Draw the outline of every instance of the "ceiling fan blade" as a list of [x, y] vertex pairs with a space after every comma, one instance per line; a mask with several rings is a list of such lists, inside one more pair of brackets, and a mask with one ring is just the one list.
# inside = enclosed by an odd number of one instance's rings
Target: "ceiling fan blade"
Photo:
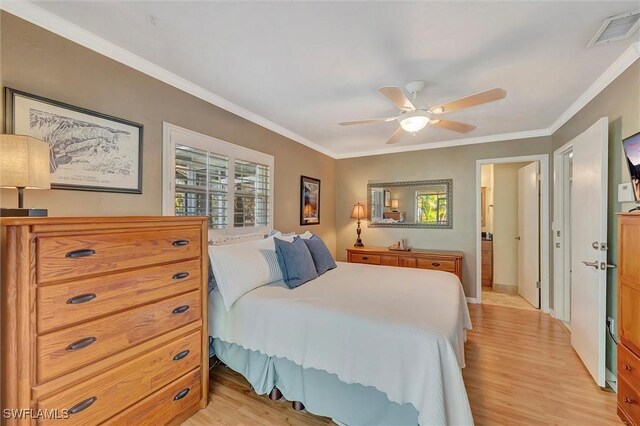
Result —
[[429, 121], [429, 125], [446, 129], [462, 133], [467, 133], [475, 129], [476, 126], [471, 125], [454, 121], [447, 120], [443, 119], [433, 119]]
[[404, 136], [406, 132], [401, 128], [403, 127], [398, 127], [397, 129], [392, 135], [386, 143], [387, 144], [394, 144], [398, 142], [402, 136]]
[[414, 111], [416, 108], [400, 88], [396, 87], [382, 87], [377, 90], [393, 102], [399, 109], [403, 110]]
[[436, 114], [441, 114], [486, 103], [495, 101], [504, 98], [506, 95], [506, 91], [499, 88], [495, 88], [449, 102], [445, 104], [437, 105], [431, 108], [429, 112]]
[[396, 120], [397, 117], [389, 117], [387, 118], [383, 118], [365, 119], [341, 122], [338, 124], [342, 126], [353, 125], [364, 124], [380, 122], [387, 122], [391, 121]]

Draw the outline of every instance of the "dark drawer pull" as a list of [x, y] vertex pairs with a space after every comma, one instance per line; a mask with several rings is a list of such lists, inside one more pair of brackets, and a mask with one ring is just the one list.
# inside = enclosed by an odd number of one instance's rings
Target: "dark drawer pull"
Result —
[[97, 297], [96, 294], [92, 293], [88, 293], [80, 295], [67, 299], [66, 303], [69, 304], [79, 304], [91, 301]]
[[188, 272], [180, 272], [175, 274], [174, 274], [172, 278], [174, 280], [178, 280], [186, 278], [190, 275], [189, 274]]
[[176, 240], [172, 242], [172, 245], [176, 247], [185, 246], [186, 246], [190, 243], [189, 242], [188, 240]]
[[439, 265], [441, 264], [437, 262], [433, 262], [432, 265], [432, 266], [437, 267], [441, 266]]
[[185, 312], [189, 309], [189, 305], [184, 305], [176, 308], [171, 312], [174, 314], [180, 314]]
[[187, 388], [182, 390], [175, 395], [173, 399], [175, 401], [179, 400], [185, 397], [189, 393], [190, 389], [191, 388]]
[[88, 337], [79, 340], [69, 345], [66, 349], [68, 351], [72, 351], [81, 349], [86, 347], [90, 345], [96, 341], [96, 337]]
[[367, 260], [370, 259], [366, 256], [363, 256], [362, 259], [363, 260]]
[[173, 360], [176, 361], [180, 360], [186, 357], [190, 352], [189, 350], [185, 350], [179, 353], [174, 356]]
[[632, 367], [628, 364], [625, 363], [623, 367], [625, 368], [623, 369], [629, 371], [632, 370]]
[[74, 250], [69, 252], [64, 256], [67, 258], [79, 258], [91, 256], [95, 254], [95, 250], [91, 249], [77, 249], [79, 250]]
[[629, 404], [633, 404], [635, 403], [635, 399], [630, 398], [626, 397], [623, 398], [624, 403]]
[[89, 398], [75, 405], [69, 409], [68, 408], [68, 413], [71, 414], [75, 414], [80, 412], [91, 406], [97, 399], [98, 398], [94, 396], [94, 397]]

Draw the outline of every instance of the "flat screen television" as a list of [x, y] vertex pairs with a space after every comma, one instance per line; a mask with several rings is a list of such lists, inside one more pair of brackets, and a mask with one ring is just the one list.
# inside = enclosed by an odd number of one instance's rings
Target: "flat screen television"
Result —
[[623, 148], [630, 176], [632, 189], [636, 203], [640, 203], [640, 132], [639, 132], [623, 140]]

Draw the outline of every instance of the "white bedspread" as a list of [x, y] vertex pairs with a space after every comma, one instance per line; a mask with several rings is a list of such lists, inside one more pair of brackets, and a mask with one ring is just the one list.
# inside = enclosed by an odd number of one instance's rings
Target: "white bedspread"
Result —
[[464, 366], [465, 330], [472, 327], [462, 286], [455, 275], [438, 271], [366, 265], [339, 262], [337, 268], [293, 290], [287, 289], [281, 281], [255, 289], [241, 297], [227, 313], [220, 294], [214, 291], [210, 298], [209, 328], [211, 336], [269, 355], [288, 359], [306, 368], [316, 368], [335, 374], [344, 382], [372, 386], [387, 394], [389, 400], [400, 404], [412, 403], [419, 413], [419, 422], [423, 425], [465, 425], [473, 422], [461, 371]]

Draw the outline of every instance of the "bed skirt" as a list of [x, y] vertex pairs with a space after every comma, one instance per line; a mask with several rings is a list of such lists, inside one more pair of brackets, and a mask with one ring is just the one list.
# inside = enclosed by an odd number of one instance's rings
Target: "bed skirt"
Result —
[[238, 345], [214, 338], [213, 347], [216, 356], [230, 368], [244, 376], [258, 394], [268, 394], [275, 386], [281, 391], [285, 399], [292, 401], [300, 401], [310, 413], [331, 418], [337, 423], [351, 426], [360, 425], [418, 425], [418, 413], [414, 406], [408, 403], [402, 405], [389, 401], [384, 393], [372, 387], [355, 384], [347, 384], [339, 380], [336, 375], [313, 368], [305, 368], [287, 359], [268, 356], [258, 352], [245, 349]]

